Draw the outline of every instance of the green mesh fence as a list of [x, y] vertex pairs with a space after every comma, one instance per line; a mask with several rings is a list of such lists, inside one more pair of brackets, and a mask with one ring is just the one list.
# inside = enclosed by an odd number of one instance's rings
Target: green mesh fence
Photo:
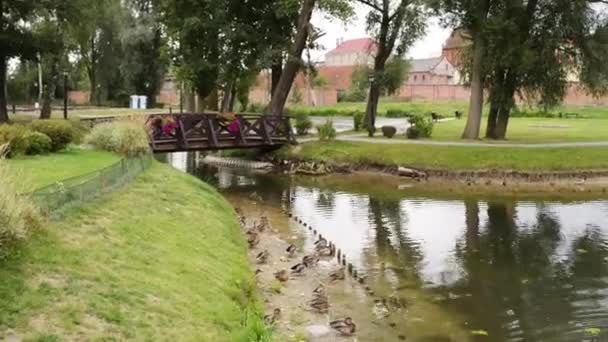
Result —
[[105, 168], [88, 174], [67, 179], [37, 190], [28, 194], [43, 213], [49, 214], [69, 204], [89, 201], [102, 194], [109, 192], [126, 184], [151, 165], [153, 159], [151, 155], [137, 158], [127, 158]]

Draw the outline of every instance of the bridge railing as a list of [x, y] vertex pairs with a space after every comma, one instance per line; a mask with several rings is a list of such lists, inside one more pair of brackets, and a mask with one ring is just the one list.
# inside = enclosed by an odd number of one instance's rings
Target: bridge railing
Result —
[[158, 152], [167, 151], [210, 150], [215, 149], [238, 148], [271, 147], [296, 142], [292, 130], [289, 117], [283, 116], [248, 114], [237, 114], [227, 117], [214, 113], [189, 113], [187, 114], [151, 115], [147, 120], [148, 133], [153, 150]]

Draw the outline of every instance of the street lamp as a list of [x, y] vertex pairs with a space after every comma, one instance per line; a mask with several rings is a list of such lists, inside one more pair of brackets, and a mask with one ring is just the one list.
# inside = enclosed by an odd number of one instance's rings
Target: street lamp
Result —
[[368, 80], [371, 86], [372, 85], [373, 85], [375, 81], [375, 75], [376, 74], [372, 73], [368, 76]]
[[376, 108], [370, 104], [375, 103], [376, 105], [377, 99], [373, 98], [378, 95], [375, 90], [375, 84], [376, 80], [375, 73], [371, 72], [368, 76], [369, 86], [370, 84], [369, 101], [367, 119], [368, 133], [371, 138], [375, 131], [375, 126]]
[[68, 118], [68, 72], [66, 71], [63, 72], [64, 80], [64, 102], [63, 115], [65, 120], [69, 119]]

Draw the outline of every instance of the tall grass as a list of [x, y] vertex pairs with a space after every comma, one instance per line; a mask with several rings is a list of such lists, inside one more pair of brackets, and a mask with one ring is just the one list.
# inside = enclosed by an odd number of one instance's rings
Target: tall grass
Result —
[[109, 123], [101, 124], [93, 128], [91, 132], [85, 137], [85, 143], [90, 145], [98, 149], [121, 154], [129, 157], [142, 155], [149, 152], [149, 147], [148, 138], [142, 124], [136, 121], [119, 121]]
[[10, 170], [2, 156], [6, 151], [7, 147], [4, 145], [0, 147], [0, 259], [6, 256], [9, 248], [13, 243], [27, 239], [31, 232], [41, 226], [42, 219], [38, 211], [30, 199], [19, 194], [18, 190], [20, 181], [19, 175]]

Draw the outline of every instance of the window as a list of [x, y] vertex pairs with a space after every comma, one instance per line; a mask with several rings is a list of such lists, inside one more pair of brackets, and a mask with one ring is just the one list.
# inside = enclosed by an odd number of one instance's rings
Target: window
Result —
[[422, 77], [422, 81], [425, 82], [426, 81], [426, 77], [424, 74]]
[[414, 81], [417, 81], [417, 75], [414, 76]]

